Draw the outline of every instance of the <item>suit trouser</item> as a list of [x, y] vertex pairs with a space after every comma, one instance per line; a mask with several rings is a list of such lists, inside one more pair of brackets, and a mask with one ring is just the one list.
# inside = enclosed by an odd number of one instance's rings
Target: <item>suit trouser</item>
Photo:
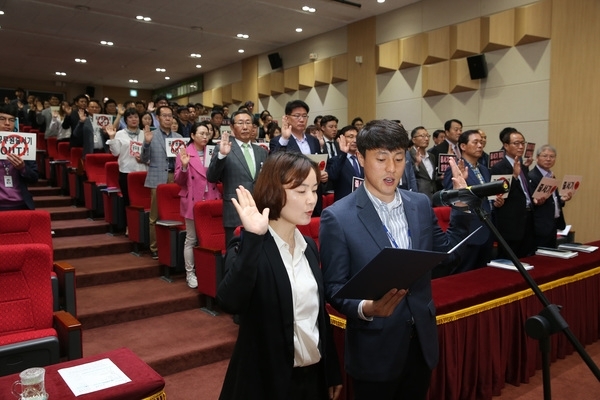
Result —
[[[151, 188], [151, 206], [149, 216], [149, 248], [151, 252], [157, 252], [156, 233], [155, 226], [158, 219], [158, 208], [156, 194], [156, 188]], [[174, 173], [168, 173], [168, 178], [166, 183], [174, 183]]]

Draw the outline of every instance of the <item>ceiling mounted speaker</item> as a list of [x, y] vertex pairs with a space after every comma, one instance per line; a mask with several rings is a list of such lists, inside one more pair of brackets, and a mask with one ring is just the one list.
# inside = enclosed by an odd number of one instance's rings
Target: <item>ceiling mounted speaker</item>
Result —
[[268, 57], [272, 70], [275, 70], [282, 67], [282, 60], [279, 54], [280, 53], [272, 53], [268, 55]]
[[488, 74], [488, 69], [485, 56], [484, 54], [481, 54], [473, 56], [467, 57], [467, 61], [470, 74], [470, 78], [473, 80], [479, 79], [486, 78]]

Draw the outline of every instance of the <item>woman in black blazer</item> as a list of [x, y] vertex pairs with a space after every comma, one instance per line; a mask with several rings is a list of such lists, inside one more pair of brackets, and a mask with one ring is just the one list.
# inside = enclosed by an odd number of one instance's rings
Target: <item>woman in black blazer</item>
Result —
[[218, 289], [217, 298], [220, 305], [225, 311], [240, 315], [238, 339], [225, 378], [220, 399], [311, 399], [337, 399], [341, 390], [341, 376], [328, 313], [325, 309], [325, 298], [317, 248], [312, 239], [301, 235], [296, 226], [309, 224], [315, 203], [320, 171], [315, 163], [299, 153], [279, 152], [269, 157], [263, 166], [254, 189], [254, 198], [243, 186], [236, 190], [238, 200], [232, 199], [244, 227], [241, 236], [230, 243], [225, 262], [226, 274]]

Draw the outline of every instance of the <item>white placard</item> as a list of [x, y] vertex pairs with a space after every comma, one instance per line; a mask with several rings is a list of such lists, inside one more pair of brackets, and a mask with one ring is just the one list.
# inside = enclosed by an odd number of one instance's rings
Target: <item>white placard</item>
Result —
[[204, 165], [207, 169], [209, 167], [214, 151], [214, 150], [216, 146], [214, 145], [206, 145], [204, 151]]
[[58, 372], [75, 396], [91, 393], [130, 382], [132, 380], [124, 374], [109, 358], [96, 361], [68, 368], [59, 369]]
[[179, 152], [181, 148], [186, 148], [187, 145], [185, 139], [181, 138], [169, 138], [165, 139], [165, 144], [166, 154], [169, 158], [176, 157]]
[[[491, 182], [493, 182], [499, 180], [503, 180], [507, 182], [509, 189], [509, 190], [502, 194], [502, 198], [506, 199], [508, 196], [510, 189], [510, 187], [512, 176], [511, 174], [504, 174], [500, 175], [492, 175], [490, 181]], [[497, 196], [498, 195], [490, 195], [492, 196], [488, 196], [488, 200], [495, 200]]]
[[543, 200], [547, 199], [556, 191], [558, 183], [556, 179], [545, 177], [543, 177], [532, 195], [533, 199]]
[[570, 192], [573, 196], [579, 188], [582, 180], [582, 176], [570, 175], [565, 175], [563, 179], [562, 183], [559, 189], [559, 194], [562, 196], [566, 195]]
[[36, 155], [37, 135], [32, 133], [12, 132], [0, 132], [0, 159], [4, 160], [7, 159], [7, 154], [16, 154], [24, 160], [36, 161]]
[[133, 157], [136, 157], [140, 155], [142, 148], [143, 144], [140, 142], [135, 141], [131, 141], [129, 147], [129, 155]]

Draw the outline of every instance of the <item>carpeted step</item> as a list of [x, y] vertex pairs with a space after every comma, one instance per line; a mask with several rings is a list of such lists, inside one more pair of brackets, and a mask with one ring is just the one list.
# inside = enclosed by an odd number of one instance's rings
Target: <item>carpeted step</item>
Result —
[[36, 208], [61, 207], [71, 206], [72, 202], [71, 197], [59, 195], [57, 196], [52, 196], [38, 196], [34, 197], [34, 203]]
[[54, 231], [53, 237], [57, 238], [59, 237], [78, 236], [92, 234], [101, 234], [109, 232], [109, 225], [106, 221], [98, 219], [97, 220], [85, 219], [77, 219], [75, 220], [64, 220], [52, 221], [51, 226], [53, 233]]
[[72, 206], [50, 207], [38, 207], [38, 209], [42, 209], [47, 211], [50, 213], [52, 221], [64, 220], [73, 219], [86, 219], [89, 215], [89, 211], [83, 207], [77, 207], [70, 205]]
[[98, 234], [88, 235], [86, 234], [79, 236], [59, 237], [53, 238], [54, 256], [54, 260], [61, 260], [85, 257], [90, 257], [113, 254], [128, 253], [133, 249], [132, 243], [128, 238], [121, 236], [114, 236], [107, 234]]
[[91, 257], [77, 258], [64, 260], [76, 268], [76, 288], [80, 288], [128, 281], [140, 279], [157, 278], [161, 276], [162, 271], [158, 261], [154, 260], [148, 255], [138, 257], [128, 253]]
[[[90, 356], [122, 347], [128, 347], [160, 374], [164, 376], [171, 375], [189, 369], [207, 365], [230, 358], [237, 338], [238, 327], [234, 324], [230, 315], [224, 314], [214, 317], [196, 309], [171, 313], [156, 317], [93, 329], [86, 329], [84, 324], [83, 341], [83, 350], [84, 356]], [[181, 398], [200, 399], [204, 397], [176, 397], [169, 394], [169, 398], [177, 399]], [[198, 375], [194, 382], [200, 385], [204, 378]]]
[[197, 290], [189, 288], [183, 278], [176, 280], [171, 284], [159, 278], [150, 278], [103, 285], [79, 288], [77, 290], [77, 316], [82, 324], [84, 330], [168, 314], [184, 310], [199, 309], [201, 303], [199, 294]]
[[49, 186], [34, 186], [32, 187], [28, 187], [28, 189], [31, 194], [34, 198], [34, 199], [39, 196], [60, 196], [61, 194], [61, 188]]
[[226, 372], [229, 363], [229, 359], [225, 359], [217, 362], [190, 369], [170, 375], [164, 377], [166, 385], [165, 392], [170, 399], [189, 399], [218, 400]]

